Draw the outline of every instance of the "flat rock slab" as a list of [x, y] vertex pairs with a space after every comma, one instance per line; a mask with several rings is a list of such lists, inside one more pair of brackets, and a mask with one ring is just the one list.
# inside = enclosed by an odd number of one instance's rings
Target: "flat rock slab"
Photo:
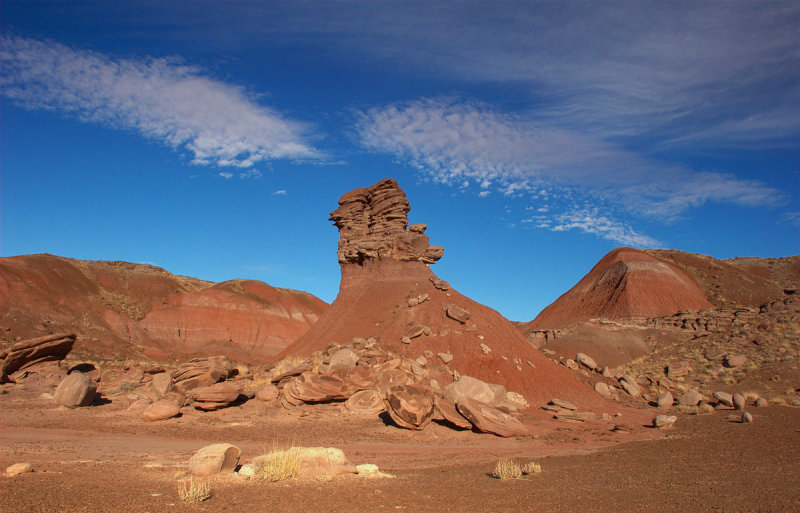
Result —
[[512, 437], [525, 436], [529, 435], [528, 429], [520, 422], [510, 415], [485, 403], [471, 399], [465, 398], [457, 404], [457, 409], [473, 426], [477, 430], [486, 433], [491, 433], [503, 437]]

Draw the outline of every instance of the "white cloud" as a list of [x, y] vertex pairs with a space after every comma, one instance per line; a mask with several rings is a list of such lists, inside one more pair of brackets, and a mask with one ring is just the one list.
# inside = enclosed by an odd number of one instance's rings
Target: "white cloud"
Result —
[[273, 195], [287, 195], [287, 191], [285, 190], [277, 190], [273, 192]]
[[218, 175], [219, 176], [226, 179], [230, 179], [234, 176], [233, 173], [227, 172], [219, 172]]
[[542, 223], [541, 227], [555, 231], [565, 231], [575, 229], [626, 245], [639, 248], [648, 247], [656, 247], [661, 243], [650, 237], [639, 233], [619, 222], [602, 215], [596, 210], [585, 210], [562, 214], [556, 217], [557, 224], [552, 227], [548, 224]]
[[81, 120], [120, 129], [132, 129], [149, 139], [157, 141], [176, 149], [185, 149], [191, 154], [193, 163], [226, 167], [251, 168], [256, 162], [277, 159], [317, 159], [322, 155], [307, 142], [307, 125], [285, 118], [274, 110], [254, 102], [242, 88], [209, 78], [198, 69], [187, 66], [173, 59], [114, 59], [101, 53], [72, 49], [61, 44], [17, 37], [2, 37], [3, 94], [23, 108], [55, 110], [75, 116]]

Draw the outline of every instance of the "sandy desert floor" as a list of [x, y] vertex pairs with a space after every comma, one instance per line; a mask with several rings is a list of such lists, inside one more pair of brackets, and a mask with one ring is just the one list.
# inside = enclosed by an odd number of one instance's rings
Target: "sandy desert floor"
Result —
[[[739, 423], [740, 414], [727, 409], [704, 415], [681, 415], [675, 427], [663, 432], [636, 426], [632, 433], [612, 433], [604, 423], [588, 429], [584, 425], [559, 423], [543, 424], [535, 438], [505, 439], [433, 425], [421, 433], [399, 429], [380, 420], [338, 415], [337, 407], [322, 407], [296, 417], [279, 408], [252, 401], [238, 407], [209, 413], [191, 413], [159, 423], [144, 423], [120, 401], [72, 410], [57, 407], [34, 391], [13, 390], [0, 396], [0, 465], [4, 468], [16, 462], [32, 462], [35, 472], [0, 479], [0, 510], [11, 512], [314, 511], [450, 511], [455, 512], [540, 511], [726, 511], [800, 511], [800, 408], [777, 406], [750, 409], [756, 419], [750, 424]], [[213, 496], [203, 503], [184, 503], [178, 497], [179, 476], [185, 475], [189, 457], [204, 444], [229, 442], [241, 447], [243, 463], [274, 447], [291, 444], [342, 448], [352, 464], [374, 463], [394, 478], [338, 477], [328, 482], [294, 481], [270, 484], [240, 479], [233, 474], [209, 478]], [[496, 460], [503, 458], [536, 459], [544, 471], [518, 480], [498, 480], [489, 476]]]

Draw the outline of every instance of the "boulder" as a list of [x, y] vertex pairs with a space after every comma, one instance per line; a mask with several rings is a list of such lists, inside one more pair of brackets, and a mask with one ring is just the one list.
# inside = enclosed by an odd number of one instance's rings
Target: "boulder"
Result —
[[208, 386], [197, 388], [190, 390], [187, 396], [192, 402], [192, 405], [197, 409], [209, 411], [223, 408], [228, 406], [237, 400], [242, 391], [242, 387], [239, 383], [224, 382]]
[[267, 384], [259, 389], [255, 394], [255, 398], [261, 401], [268, 402], [274, 401], [278, 397], [279, 393], [278, 389], [275, 385], [271, 384]]
[[593, 371], [598, 368], [597, 364], [594, 359], [587, 355], [583, 353], [577, 353], [575, 360], [580, 364], [584, 366]]
[[437, 397], [435, 400], [435, 405], [436, 409], [443, 419], [458, 428], [465, 429], [471, 429], [472, 425], [458, 410], [455, 403], [447, 399]]
[[76, 340], [76, 334], [62, 334], [49, 335], [22, 341], [16, 343], [0, 353], [1, 362], [0, 367], [0, 383], [6, 383], [10, 382], [9, 376], [20, 370], [22, 370], [42, 362], [63, 360], [69, 354]]
[[749, 423], [753, 422], [753, 416], [748, 412], [743, 412], [742, 415], [741, 422], [744, 423]]
[[87, 376], [78, 372], [73, 372], [64, 378], [57, 388], [54, 394], [54, 398], [57, 403], [66, 407], [73, 408], [91, 405], [95, 398], [98, 384]]
[[444, 388], [444, 397], [454, 403], [458, 403], [465, 398], [473, 399], [484, 403], [491, 404], [495, 402], [495, 392], [490, 385], [476, 378], [464, 375]]
[[668, 408], [672, 407], [674, 403], [674, 399], [673, 395], [670, 391], [661, 392], [657, 397], [656, 403], [659, 408]]
[[670, 378], [680, 377], [688, 375], [690, 369], [689, 362], [685, 360], [680, 361], [674, 361], [669, 364], [667, 368], [667, 376]]
[[385, 401], [386, 409], [395, 423], [399, 426], [407, 429], [422, 430], [431, 422], [434, 410], [434, 398], [433, 393], [429, 388], [422, 385], [408, 384], [410, 385], [397, 385], [390, 388], [387, 393]]
[[306, 372], [290, 382], [284, 389], [284, 396], [307, 403], [316, 403], [347, 400], [352, 394], [354, 390], [340, 378], [330, 375], [323, 375]]
[[378, 415], [386, 409], [381, 394], [376, 390], [362, 390], [354, 394], [344, 403], [346, 408], [352, 413], [362, 415]]
[[242, 451], [237, 447], [231, 444], [222, 443], [205, 446], [198, 450], [189, 460], [189, 472], [196, 476], [208, 476], [224, 472], [231, 472], [236, 468]]
[[477, 430], [481, 432], [494, 434], [503, 437], [508, 437], [527, 436], [529, 433], [528, 429], [520, 422], [510, 415], [485, 403], [469, 398], [464, 398], [457, 403], [457, 409], [473, 426]]
[[744, 410], [746, 403], [746, 398], [742, 393], [737, 393], [732, 395], [732, 403], [733, 407], [737, 410]]
[[639, 397], [641, 394], [641, 390], [636, 380], [632, 375], [626, 374], [619, 380], [622, 387], [631, 397]]
[[733, 407], [733, 398], [732, 394], [725, 392], [718, 391], [713, 393], [713, 396], [718, 403], [725, 406]]
[[173, 381], [171, 373], [162, 372], [164, 373], [159, 373], [152, 376], [151, 387], [157, 398], [163, 398], [167, 394], [173, 390]]
[[695, 390], [689, 390], [680, 397], [677, 403], [682, 406], [696, 406], [703, 400], [703, 396]]
[[160, 399], [145, 407], [141, 416], [144, 421], [156, 421], [168, 419], [176, 416], [180, 414], [180, 406], [177, 401], [170, 399]]
[[383, 397], [391, 387], [398, 385], [404, 385], [413, 382], [413, 378], [409, 374], [398, 368], [388, 368], [388, 369], [376, 371], [375, 376], [377, 389]]
[[331, 356], [328, 368], [329, 371], [340, 369], [351, 369], [355, 368], [359, 358], [358, 354], [347, 348], [339, 350]]
[[350, 463], [342, 450], [337, 448], [315, 447], [296, 447], [297, 454], [300, 461], [300, 471], [298, 477], [301, 479], [306, 479], [319, 480], [325, 478], [346, 474], [356, 474], [356, 467]]
[[661, 429], [666, 428], [672, 427], [675, 423], [677, 421], [677, 417], [673, 415], [659, 415], [654, 418], [653, 423], [654, 427]]
[[174, 372], [173, 376], [174, 388], [179, 392], [184, 394], [192, 389], [202, 387], [209, 386], [222, 381], [232, 376], [235, 371], [235, 364], [230, 360], [223, 356], [189, 360], [189, 362], [181, 366]]

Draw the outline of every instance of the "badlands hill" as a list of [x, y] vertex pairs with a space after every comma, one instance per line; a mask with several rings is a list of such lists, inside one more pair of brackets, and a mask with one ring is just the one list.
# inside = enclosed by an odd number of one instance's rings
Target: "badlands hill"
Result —
[[233, 280], [217, 284], [183, 276], [176, 276], [156, 266], [117, 262], [75, 260], [47, 254], [0, 258], [0, 335], [6, 341], [30, 338], [56, 332], [72, 332], [78, 335], [76, 351], [101, 357], [148, 357], [156, 359], [210, 355], [223, 355], [245, 362], [269, 360], [309, 328], [328, 307], [323, 301], [305, 292], [275, 288], [256, 280]]
[[510, 390], [521, 393], [531, 404], [542, 404], [557, 396], [588, 408], [599, 402], [599, 397], [562, 366], [555, 365], [534, 348], [511, 323], [495, 311], [462, 295], [436, 276], [428, 267], [442, 256], [443, 248], [429, 244], [425, 224], [408, 224], [409, 203], [404, 193], [394, 180], [386, 179], [368, 188], [357, 189], [346, 194], [339, 200], [339, 208], [330, 214], [340, 233], [338, 256], [342, 276], [339, 295], [319, 321], [295, 342], [284, 350], [283, 355], [304, 355], [323, 350], [332, 344], [344, 344], [356, 339], [375, 338], [382, 348], [408, 359], [422, 359], [431, 363], [445, 360], [451, 371], [501, 385]]

